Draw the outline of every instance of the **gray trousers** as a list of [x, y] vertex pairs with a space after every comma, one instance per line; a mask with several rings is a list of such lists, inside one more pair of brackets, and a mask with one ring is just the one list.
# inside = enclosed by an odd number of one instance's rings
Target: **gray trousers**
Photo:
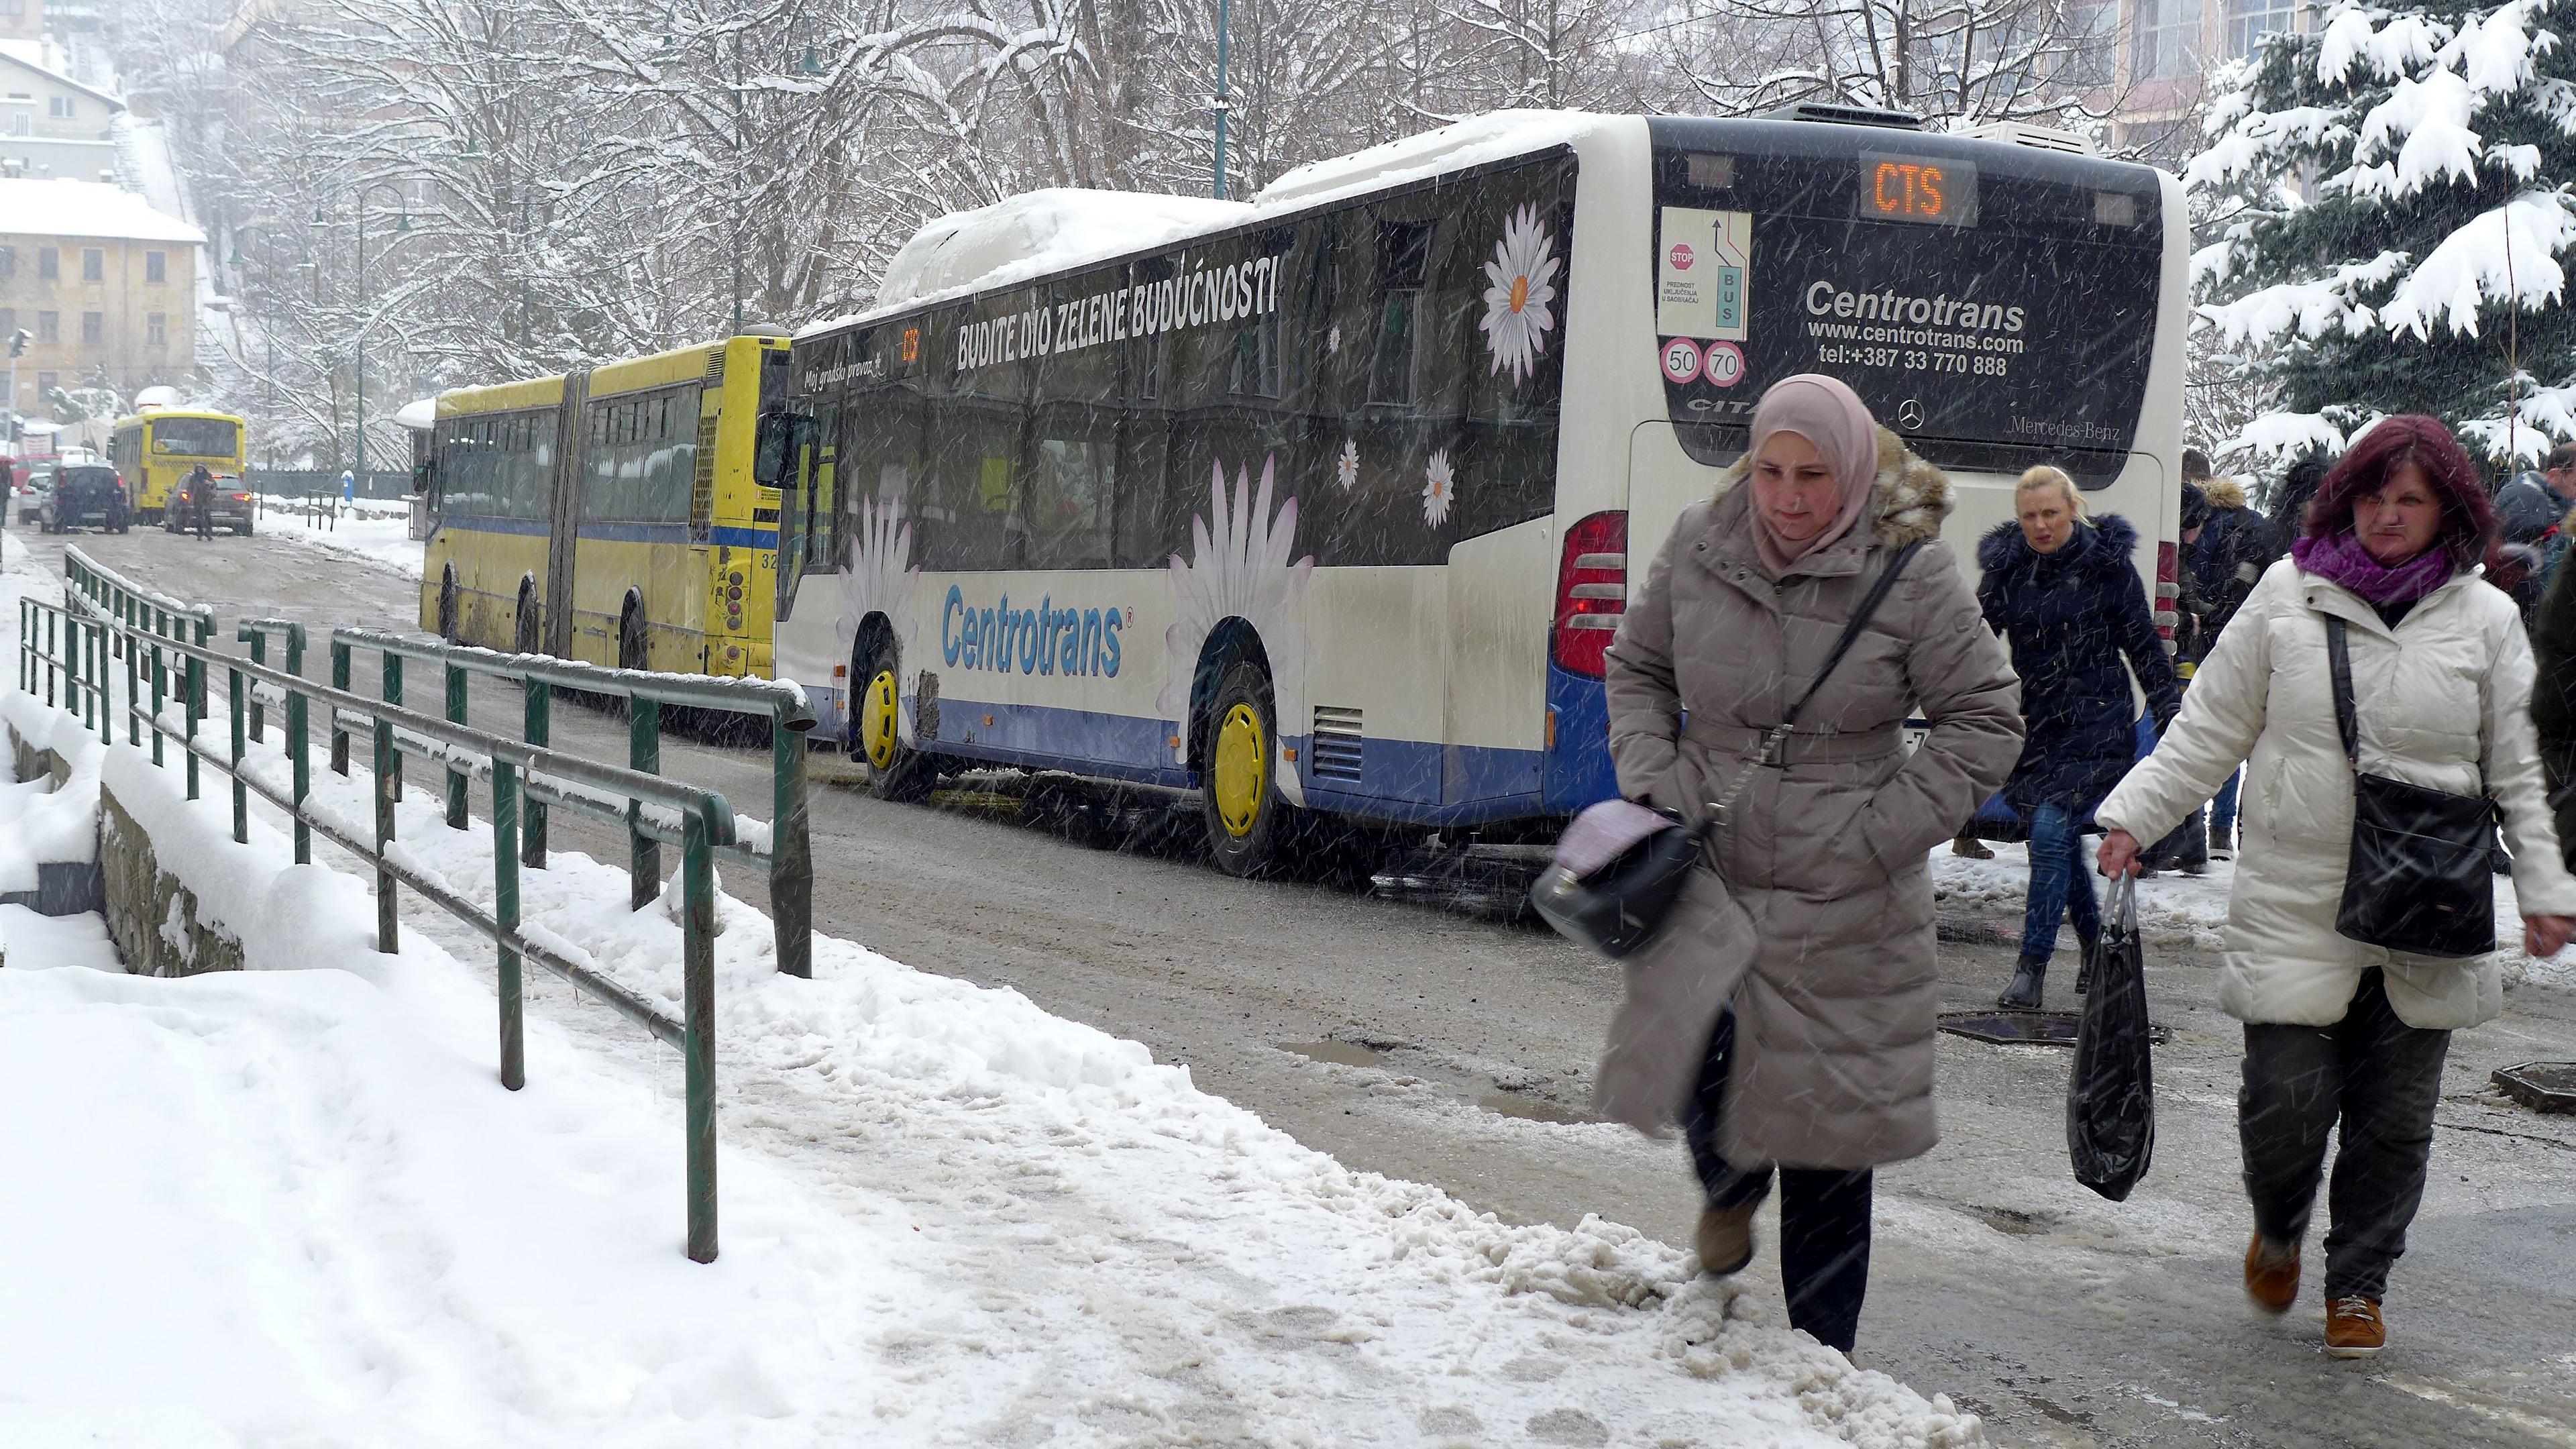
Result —
[[2313, 1209], [2330, 1134], [2341, 1128], [2329, 1192], [2325, 1296], [2381, 1298], [2425, 1185], [2449, 1032], [2405, 1026], [2388, 1002], [2380, 969], [2366, 971], [2343, 1020], [2330, 1027], [2248, 1023], [2239, 1116], [2244, 1175], [2258, 1232], [2277, 1243], [2302, 1241]]

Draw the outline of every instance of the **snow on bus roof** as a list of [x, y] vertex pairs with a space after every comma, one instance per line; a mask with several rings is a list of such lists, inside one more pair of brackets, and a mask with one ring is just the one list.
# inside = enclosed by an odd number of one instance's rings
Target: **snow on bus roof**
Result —
[[927, 222], [891, 258], [872, 308], [806, 325], [796, 335], [803, 338], [906, 307], [966, 295], [1238, 226], [1271, 212], [1294, 211], [1342, 195], [1424, 178], [1569, 142], [1584, 134], [1631, 118], [1562, 111], [1503, 111], [1480, 116], [1395, 142], [1300, 167], [1280, 177], [1249, 203], [1149, 193], [1060, 188], [1038, 190]]

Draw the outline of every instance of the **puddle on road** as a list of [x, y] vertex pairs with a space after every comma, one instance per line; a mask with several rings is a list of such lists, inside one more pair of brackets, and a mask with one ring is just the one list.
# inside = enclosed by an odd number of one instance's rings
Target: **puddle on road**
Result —
[[1346, 1066], [1368, 1068], [1390, 1068], [1390, 1062], [1385, 1052], [1368, 1046], [1332, 1041], [1277, 1043], [1279, 1048], [1317, 1061]]
[[1605, 1120], [1542, 1100], [1514, 1093], [1498, 1091], [1476, 1098], [1477, 1106], [1501, 1116], [1558, 1125], [1588, 1125], [1601, 1123]]

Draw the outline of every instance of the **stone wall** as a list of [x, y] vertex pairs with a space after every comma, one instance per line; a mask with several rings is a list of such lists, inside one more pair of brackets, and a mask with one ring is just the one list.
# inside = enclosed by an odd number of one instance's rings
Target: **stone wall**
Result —
[[196, 896], [159, 864], [152, 840], [110, 791], [102, 788], [100, 857], [105, 899], [104, 913], [109, 933], [130, 973], [158, 976], [180, 976], [244, 968], [243, 947], [238, 940], [211, 923], [200, 922]]

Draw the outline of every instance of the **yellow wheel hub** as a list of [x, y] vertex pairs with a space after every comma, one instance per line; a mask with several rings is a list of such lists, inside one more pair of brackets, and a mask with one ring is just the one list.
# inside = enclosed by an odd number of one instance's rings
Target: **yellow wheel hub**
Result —
[[1267, 763], [1268, 741], [1266, 726], [1258, 712], [1249, 703], [1238, 703], [1229, 710], [1218, 730], [1213, 767], [1214, 797], [1220, 822], [1231, 837], [1241, 839], [1249, 836], [1257, 825], [1266, 791], [1263, 773]]
[[870, 765], [879, 770], [892, 765], [897, 744], [898, 697], [896, 679], [891, 670], [878, 672], [869, 682], [861, 708], [862, 745]]

